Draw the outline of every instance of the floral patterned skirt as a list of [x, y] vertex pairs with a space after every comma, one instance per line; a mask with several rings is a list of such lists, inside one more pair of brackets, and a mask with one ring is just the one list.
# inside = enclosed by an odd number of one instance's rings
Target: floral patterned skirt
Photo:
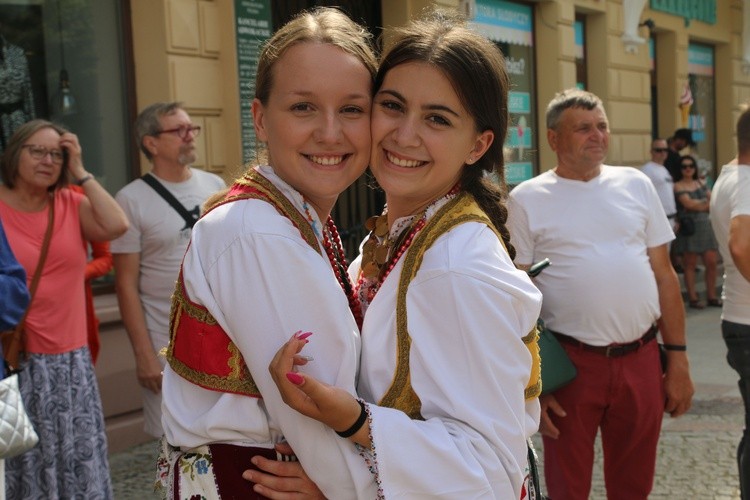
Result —
[[260, 455], [269, 459], [286, 461], [297, 460], [292, 456], [279, 454], [273, 449], [241, 446], [229, 444], [210, 444], [183, 451], [168, 444], [165, 438], [161, 439], [161, 451], [157, 465], [157, 488], [163, 488], [166, 500], [219, 500], [223, 498], [241, 498], [250, 500], [267, 498], [253, 491], [253, 483], [242, 478], [242, 472], [248, 469], [259, 470], [249, 461], [253, 456]]
[[113, 498], [107, 454], [107, 442], [100, 396], [88, 346], [60, 354], [30, 354], [23, 363], [19, 378], [20, 390], [25, 407], [39, 437], [38, 445], [24, 454], [5, 460], [6, 499], [75, 499], [106, 500]]

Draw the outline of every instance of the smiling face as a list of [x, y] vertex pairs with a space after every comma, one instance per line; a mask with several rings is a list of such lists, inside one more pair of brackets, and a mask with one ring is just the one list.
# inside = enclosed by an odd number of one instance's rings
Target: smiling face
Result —
[[[63, 166], [61, 162], [53, 161], [52, 154], [47, 154], [39, 160], [32, 156], [30, 148], [24, 146], [19, 158], [17, 176], [14, 184], [18, 187], [25, 187], [35, 190], [47, 190], [56, 184], [62, 173]], [[60, 145], [60, 134], [52, 128], [43, 128], [30, 136], [23, 146], [31, 145], [45, 148], [49, 151], [62, 152]]]
[[548, 129], [548, 142], [557, 155], [558, 162], [557, 173], [565, 177], [578, 178], [586, 180], [597, 175], [608, 151], [609, 137], [608, 121], [603, 109], [597, 106], [590, 110], [578, 107], [567, 108], [562, 112], [556, 129]]
[[416, 213], [433, 201], [447, 193], [458, 182], [464, 166], [472, 164], [486, 151], [494, 137], [492, 131], [478, 132], [473, 118], [464, 107], [448, 78], [434, 66], [419, 62], [409, 62], [394, 67], [386, 75], [375, 97], [372, 120], [372, 149], [371, 168], [378, 182], [386, 194], [390, 222], [396, 218]]
[[369, 160], [370, 148], [371, 74], [358, 58], [332, 45], [314, 42], [303, 42], [289, 48], [273, 67], [273, 83], [267, 102], [253, 101], [253, 111], [256, 133], [259, 140], [267, 143], [269, 163], [280, 177], [301, 193], [315, 208], [319, 214], [327, 215], [339, 195], [363, 173]]

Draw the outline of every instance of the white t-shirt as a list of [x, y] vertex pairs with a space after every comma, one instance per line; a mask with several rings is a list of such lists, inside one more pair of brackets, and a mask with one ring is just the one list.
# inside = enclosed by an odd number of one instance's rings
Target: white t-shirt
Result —
[[[115, 198], [127, 215], [130, 225], [126, 233], [111, 242], [111, 253], [140, 253], [139, 291], [148, 329], [152, 336], [157, 335], [164, 336], [168, 334], [171, 299], [181, 262], [192, 233], [182, 216], [142, 179], [137, 179], [120, 189]], [[227, 186], [219, 176], [191, 167], [192, 176], [186, 182], [174, 183], [157, 178], [188, 211], [199, 209], [210, 195]]]
[[674, 181], [670, 173], [663, 165], [650, 161], [641, 167], [641, 171], [649, 177], [655, 188], [667, 216], [674, 216], [676, 213], [676, 203], [674, 189]]
[[603, 165], [600, 175], [586, 182], [562, 178], [551, 170], [522, 183], [511, 192], [508, 206], [511, 241], [517, 251], [516, 264], [528, 265], [547, 257], [552, 264], [533, 280], [544, 295], [541, 317], [550, 328], [593, 345], [630, 342], [639, 338], [661, 316], [657, 286], [646, 249], [666, 244], [675, 237], [652, 183], [639, 170], [629, 167], [615, 167]]
[[725, 271], [723, 289], [723, 302], [722, 319], [736, 323], [750, 325], [750, 282], [744, 278], [734, 264], [728, 246], [729, 232], [731, 219], [740, 215], [750, 215], [750, 165], [724, 165], [713, 188], [710, 205], [710, 220], [719, 246], [719, 250], [723, 258]]

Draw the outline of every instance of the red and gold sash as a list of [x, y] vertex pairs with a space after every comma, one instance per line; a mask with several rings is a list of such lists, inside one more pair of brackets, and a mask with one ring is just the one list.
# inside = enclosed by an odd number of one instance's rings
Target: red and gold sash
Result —
[[[171, 368], [182, 377], [199, 386], [210, 390], [240, 394], [255, 397], [262, 397], [239, 350], [208, 310], [200, 305], [190, 301], [186, 292], [181, 268], [172, 299], [170, 318], [170, 342], [165, 354]], [[260, 199], [271, 203], [281, 215], [288, 218], [299, 230], [303, 238], [316, 252], [321, 253], [320, 246], [312, 228], [305, 218], [275, 186], [258, 172], [251, 170], [234, 184], [224, 197], [208, 209], [207, 213], [224, 204], [242, 199]]]

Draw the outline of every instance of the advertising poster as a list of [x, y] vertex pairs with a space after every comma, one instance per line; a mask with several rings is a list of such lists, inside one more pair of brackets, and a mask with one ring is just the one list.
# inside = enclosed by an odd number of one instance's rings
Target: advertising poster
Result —
[[534, 135], [537, 130], [533, 46], [533, 11], [530, 6], [503, 0], [477, 0], [473, 28], [498, 44], [504, 54], [511, 83], [509, 98], [510, 126], [505, 144], [506, 152], [506, 180], [509, 185], [514, 185], [533, 177], [538, 168], [538, 138]]
[[688, 47], [688, 80], [689, 90], [693, 103], [685, 110], [685, 103], [681, 101], [679, 105], [685, 121], [681, 126], [692, 129], [693, 140], [697, 143], [695, 150], [697, 154], [700, 174], [707, 177], [713, 177], [716, 161], [715, 116], [714, 50], [712, 46], [702, 44], [690, 43]]
[[243, 159], [246, 162], [252, 158], [256, 147], [256, 138], [253, 125], [251, 106], [255, 93], [255, 77], [261, 43], [270, 37], [272, 32], [271, 9], [270, 0], [235, 0], [235, 8], [240, 106], [241, 135], [242, 139]]

